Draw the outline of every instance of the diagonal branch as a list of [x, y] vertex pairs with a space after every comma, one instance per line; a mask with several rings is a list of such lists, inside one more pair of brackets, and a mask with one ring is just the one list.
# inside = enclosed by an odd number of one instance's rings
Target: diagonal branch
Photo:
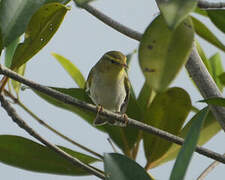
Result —
[[225, 8], [225, 2], [211, 2], [203, 0], [199, 0], [198, 3], [198, 7], [204, 9], [216, 8], [217, 9]]
[[[195, 83], [198, 87], [202, 95], [205, 99], [212, 97], [222, 97], [222, 95], [211, 76], [210, 75], [202, 61], [195, 47], [194, 48], [191, 54], [187, 63], [186, 68], [190, 75], [193, 79]], [[131, 29], [123, 25], [104, 14], [88, 4], [85, 4], [80, 7], [86, 10], [94, 16], [103, 22], [119, 32], [129, 37], [138, 41], [141, 41], [142, 34]], [[225, 108], [217, 106], [215, 106], [209, 105], [210, 109], [225, 132]], [[74, 1], [76, 4], [75, 0]]]
[[[73, 105], [82, 109], [88, 110], [88, 111], [97, 113], [97, 110], [96, 106], [87, 103], [74, 98], [68, 95], [66, 95], [55, 90], [39, 84], [27, 79], [20, 75], [7, 68], [2, 65], [0, 65], [0, 74], [2, 74], [22, 83], [36, 90], [46, 94], [50, 96], [67, 104], [69, 104]], [[137, 128], [151, 134], [156, 135], [162, 138], [177, 144], [181, 146], [184, 142], [184, 139], [154, 127], [148, 125], [131, 118], [127, 118], [126, 121], [128, 125], [129, 126]], [[195, 150], [197, 152], [208, 157], [223, 163], [225, 164], [225, 158], [224, 156], [220, 154], [199, 146], [197, 146]], [[123, 122], [124, 124], [124, 118], [120, 115], [104, 109], [103, 111], [98, 112], [101, 115], [108, 118], [109, 119], [113, 119], [119, 122]]]
[[59, 148], [55, 145], [49, 142], [45, 139], [42, 137], [30, 127], [29, 127], [25, 121], [23, 121], [10, 104], [4, 97], [3, 95], [0, 95], [0, 101], [2, 106], [6, 111], [8, 114], [16, 124], [27, 132], [32, 136], [44, 144], [49, 148], [58, 154], [63, 157], [77, 167], [79, 167], [96, 176], [102, 179], [106, 178], [105, 177], [104, 174], [101, 173], [93, 167], [89, 165], [85, 164], [78, 159], [65, 152]]

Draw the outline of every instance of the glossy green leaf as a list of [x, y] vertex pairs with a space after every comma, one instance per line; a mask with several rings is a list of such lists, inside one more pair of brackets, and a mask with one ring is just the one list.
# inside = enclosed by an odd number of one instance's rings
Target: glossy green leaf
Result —
[[[0, 161], [6, 164], [13, 166], [31, 171], [46, 173], [66, 175], [89, 175], [89, 173], [79, 167], [76, 167], [66, 160], [53, 151], [46, 147], [28, 139], [21, 137], [17, 136], [5, 135], [0, 135]], [[99, 161], [99, 160], [88, 155], [83, 154], [69, 149], [64, 147], [59, 147], [63, 150], [74, 157], [87, 164], [92, 163]]]
[[220, 74], [224, 72], [224, 70], [221, 60], [220, 54], [218, 53], [214, 54], [209, 60], [210, 66], [211, 64], [212, 73], [213, 74], [211, 74], [219, 89], [222, 90], [223, 86], [220, 81], [219, 76]]
[[[93, 113], [92, 112], [81, 109], [72, 105], [66, 104], [60, 101], [45, 94], [37, 91], [35, 90], [33, 90], [34, 92], [46, 101], [55, 106], [72, 112], [76, 114], [85, 120], [90, 124], [92, 124], [94, 119], [96, 115]], [[73, 97], [80, 100], [88, 103], [92, 103], [91, 99], [89, 98], [84, 89], [76, 88], [58, 88], [54, 87], [53, 89], [54, 89], [62, 93]], [[99, 128], [101, 127], [103, 126], [99, 126]]]
[[19, 44], [20, 38], [18, 38], [16, 39], [9, 44], [5, 49], [5, 66], [8, 68], [10, 68], [13, 56], [15, 52], [17, 45]]
[[[21, 86], [21, 83], [15, 80], [11, 79], [11, 81], [13, 88], [17, 95], [18, 98], [20, 90]], [[24, 64], [17, 69], [16, 69], [15, 73], [16, 72], [21, 75], [24, 76], [26, 67], [26, 64]]]
[[[169, 89], [165, 92], [157, 94], [150, 106], [147, 110], [143, 118], [145, 123], [155, 127], [166, 131], [175, 135], [179, 134], [181, 130], [185, 120], [187, 117], [191, 109], [191, 101], [189, 96], [187, 92], [180, 88], [175, 87]], [[172, 143], [161, 138], [147, 133], [143, 133], [144, 145], [145, 155], [148, 162], [148, 168], [154, 167], [154, 162], [161, 158], [168, 150], [171, 147]]]
[[27, 26], [29, 21], [34, 13], [43, 5], [47, 3], [58, 2], [62, 4], [63, 0], [18, 0], [2, 0], [0, 3], [0, 27], [2, 31], [3, 37], [4, 45], [7, 46], [13, 41], [21, 35], [23, 34]]
[[104, 168], [106, 176], [105, 180], [150, 180], [152, 179], [145, 170], [145, 169], [138, 164], [134, 161], [130, 159], [123, 155], [115, 153], [105, 153], [104, 156]]
[[[201, 146], [208, 142], [211, 138], [215, 136], [221, 129], [221, 127], [218, 122], [215, 118], [211, 112], [209, 112], [206, 118], [202, 129], [200, 133], [200, 136], [198, 141], [198, 145]], [[156, 162], [155, 162], [153, 167], [156, 167], [171, 160], [175, 159], [180, 149], [180, 146], [173, 144], [164, 156]], [[179, 136], [183, 138], [187, 136], [188, 131], [194, 120], [192, 118], [185, 126], [182, 130]]]
[[198, 102], [204, 102], [208, 104], [214, 105], [221, 106], [225, 107], [225, 98], [216, 97], [212, 97], [212, 98], [205, 99]]
[[153, 92], [150, 86], [147, 82], [145, 82], [140, 92], [138, 97], [137, 102], [142, 112], [142, 114], [144, 114], [149, 106], [151, 102], [151, 99]]
[[212, 32], [208, 29], [206, 25], [205, 25], [200, 21], [197, 19], [193, 17], [192, 16], [192, 20], [194, 27], [195, 31], [198, 35], [204, 39], [218, 48], [224, 51], [225, 51], [225, 46]]
[[197, 1], [195, 0], [168, 0], [156, 0], [156, 2], [166, 22], [170, 28], [175, 29], [189, 14], [191, 12], [194, 10], [197, 4]]
[[56, 57], [55, 58], [66, 71], [78, 86], [78, 87], [83, 88], [84, 88], [85, 84], [85, 79], [80, 71], [71, 61], [60, 55], [55, 53], [52, 53], [52, 56]]
[[173, 31], [168, 28], [162, 16], [160, 15], [149, 25], [142, 37], [141, 42], [139, 48], [139, 62], [143, 73], [147, 81], [152, 88], [156, 91], [161, 91], [165, 90], [185, 63], [187, 60], [191, 51], [194, 38], [194, 31], [192, 27], [192, 24], [189, 18], [185, 20]]
[[202, 110], [193, 117], [194, 121], [191, 126], [188, 132], [187, 136], [175, 162], [175, 166], [174, 164], [170, 177], [170, 180], [179, 180], [184, 179], [187, 169], [197, 144], [200, 133], [202, 127], [208, 111], [208, 108], [205, 108]]
[[46, 45], [55, 33], [59, 27], [68, 9], [68, 8], [61, 4], [57, 3], [50, 3], [41, 7], [32, 17], [29, 23], [25, 33], [25, 39], [23, 43], [19, 44], [19, 45], [16, 50], [15, 54], [13, 58], [11, 67], [12, 69], [20, 67], [21, 65], [25, 63], [38, 52]]
[[218, 28], [223, 32], [225, 33], [225, 9], [219, 9], [213, 10], [212, 8], [211, 10], [207, 10], [208, 15], [211, 20], [217, 27]]
[[0, 4], [0, 25], [2, 32], [4, 45], [7, 46], [24, 32], [27, 25], [31, 17], [38, 8], [40, 8], [44, 1], [21, 0], [20, 0], [2, 0]]

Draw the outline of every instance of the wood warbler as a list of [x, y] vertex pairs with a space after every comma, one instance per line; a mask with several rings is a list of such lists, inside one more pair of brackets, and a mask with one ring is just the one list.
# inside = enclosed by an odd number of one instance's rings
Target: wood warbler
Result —
[[[116, 51], [109, 51], [102, 56], [100, 60], [96, 63], [89, 73], [86, 84], [85, 88], [93, 102], [98, 106], [99, 111], [105, 108], [112, 111], [116, 113], [124, 114], [127, 108], [130, 92], [130, 83], [128, 79], [127, 73], [125, 69], [128, 67], [126, 63], [126, 56], [121, 53], [122, 52]], [[93, 125], [102, 125], [109, 121], [110, 124], [124, 126], [122, 123], [116, 121], [110, 120], [106, 120], [108, 119], [97, 114], [96, 118], [94, 121]]]

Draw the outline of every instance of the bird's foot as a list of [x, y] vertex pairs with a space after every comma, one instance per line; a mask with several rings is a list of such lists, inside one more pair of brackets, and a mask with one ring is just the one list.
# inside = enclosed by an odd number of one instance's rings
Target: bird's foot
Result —
[[111, 120], [107, 121], [110, 123], [109, 124], [116, 126], [122, 127], [126, 127], [128, 123], [128, 117], [125, 113], [121, 115], [121, 118], [123, 118], [123, 121], [121, 122], [115, 120]]

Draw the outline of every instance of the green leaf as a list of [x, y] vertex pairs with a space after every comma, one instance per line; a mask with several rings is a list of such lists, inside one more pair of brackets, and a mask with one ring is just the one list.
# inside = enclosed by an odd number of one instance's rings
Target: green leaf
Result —
[[188, 133], [183, 145], [179, 153], [174, 166], [173, 167], [170, 177], [170, 180], [179, 180], [184, 179], [187, 169], [191, 159], [197, 143], [200, 133], [202, 126], [208, 111], [208, 108], [205, 108], [202, 110], [193, 117], [194, 121], [191, 126]]
[[197, 4], [197, 1], [195, 0], [168, 0], [156, 0], [156, 2], [166, 22], [170, 28], [175, 29], [189, 14], [191, 12], [194, 10]]
[[[179, 134], [181, 130], [185, 120], [187, 117], [191, 109], [191, 101], [189, 96], [187, 92], [180, 88], [175, 87], [169, 89], [165, 92], [157, 94], [150, 106], [147, 110], [143, 118], [145, 123], [155, 127], [166, 131], [175, 135]], [[172, 143], [161, 138], [147, 133], [143, 133], [145, 155], [148, 163], [147, 167], [150, 168], [154, 166], [154, 162], [163, 157], [170, 147], [171, 147]]]
[[23, 34], [33, 14], [43, 5], [47, 3], [55, 2], [59, 2], [60, 3], [64, 1], [62, 0], [15, 0], [4, 0], [0, 1], [0, 28], [2, 31], [4, 46], [8, 46], [13, 41], [21, 35]]
[[44, 1], [21, 0], [2, 0], [0, 3], [0, 25], [3, 37], [3, 40], [4, 46], [7, 46], [24, 32], [27, 25], [31, 17], [38, 8], [40, 8]]
[[76, 84], [77, 82], [78, 87], [83, 88], [84, 88], [85, 84], [85, 79], [80, 71], [71, 61], [60, 55], [55, 53], [52, 53], [52, 56], [56, 57], [55, 58], [66, 71], [74, 81]]
[[[28, 139], [21, 137], [17, 136], [5, 135], [0, 135], [0, 161], [6, 164], [17, 167], [23, 169], [36, 172], [56, 174], [67, 175], [89, 175], [89, 173], [79, 167], [76, 167], [66, 160], [53, 151], [46, 147]], [[88, 155], [83, 154], [69, 149], [64, 147], [59, 146], [61, 149], [74, 157], [87, 164], [92, 163], [99, 161], [99, 160]]]
[[[20, 90], [21, 86], [21, 83], [15, 80], [11, 79], [11, 81], [13, 88], [17, 95], [18, 98]], [[16, 72], [21, 75], [24, 76], [26, 67], [26, 64], [24, 64], [17, 69], [16, 69], [15, 73]]]
[[195, 43], [198, 53], [200, 56], [202, 60], [210, 74], [212, 74], [212, 69], [210, 68], [212, 68], [208, 60], [208, 58], [207, 58], [205, 53], [199, 42], [196, 40], [195, 39]]
[[15, 54], [12, 61], [12, 65], [11, 67], [12, 69], [20, 67], [21, 65], [25, 63], [38, 52], [46, 45], [55, 33], [59, 27], [68, 9], [68, 8], [61, 4], [57, 3], [51, 3], [43, 6], [33, 15], [29, 23], [25, 33], [25, 39], [23, 43], [19, 44], [19, 45], [16, 50]]
[[137, 179], [144, 180], [150, 180], [152, 179], [145, 170], [145, 169], [138, 164], [134, 161], [130, 159], [123, 155], [115, 153], [105, 153], [104, 156], [104, 168], [106, 176], [105, 180], [139, 180]]
[[218, 28], [223, 32], [225, 33], [225, 22], [224, 24], [225, 16], [225, 10], [223, 9], [219, 10], [221, 9], [217, 9], [215, 10], [207, 10], [208, 15], [211, 20], [215, 25]]
[[225, 98], [216, 97], [212, 97], [212, 98], [205, 99], [198, 102], [204, 102], [208, 104], [214, 105], [221, 106], [225, 107]]
[[224, 72], [224, 70], [221, 60], [220, 54], [218, 53], [214, 54], [209, 60], [210, 65], [211, 63], [212, 74], [211, 74], [215, 82], [220, 90], [224, 89], [223, 88], [223, 86], [220, 81], [219, 76], [220, 74]]
[[151, 102], [151, 98], [153, 93], [151, 88], [149, 84], [146, 82], [145, 82], [140, 92], [138, 97], [137, 102], [142, 112], [142, 116], [145, 113]]
[[218, 77], [220, 81], [220, 82], [224, 87], [225, 85], [225, 72], [221, 73]]
[[[207, 142], [218, 133], [221, 129], [221, 127], [218, 122], [215, 118], [211, 112], [209, 112], [206, 118], [202, 129], [200, 133], [200, 136], [198, 141], [198, 145], [201, 146], [205, 144]], [[177, 155], [180, 149], [180, 146], [173, 144], [164, 156], [156, 162], [155, 162], [153, 167], [155, 167], [160, 165], [164, 163], [174, 159]], [[192, 118], [185, 126], [182, 130], [179, 136], [183, 138], [186, 137], [187, 134], [190, 127], [194, 121]]]
[[[58, 100], [43, 93], [33, 90], [35, 93], [49, 103], [55, 106], [72, 112], [76, 114], [92, 125], [94, 119], [96, 115], [93, 113], [89, 111], [84, 110], [72, 105], [68, 104], [66, 104]], [[52, 89], [56, 90], [64, 94], [68, 95], [85, 102], [93, 104], [91, 100], [86, 93], [84, 89], [76, 88], [60, 88], [52, 87]], [[98, 127], [102, 129], [102, 126], [98, 126]]]
[[187, 60], [191, 51], [194, 38], [194, 31], [192, 27], [192, 24], [189, 18], [185, 20], [173, 31], [168, 28], [162, 16], [159, 16], [150, 24], [142, 37], [141, 42], [139, 48], [139, 62], [143, 73], [147, 81], [152, 88], [156, 91], [161, 91], [165, 90], [185, 63]]
[[20, 38], [17, 38], [8, 45], [5, 50], [5, 66], [8, 68], [10, 68], [13, 56], [15, 52], [17, 45], [19, 44]]
[[212, 32], [208, 29], [206, 25], [205, 25], [200, 21], [197, 19], [193, 17], [192, 16], [192, 21], [194, 25], [195, 32], [201, 37], [218, 48], [224, 51], [225, 51], [225, 46]]

